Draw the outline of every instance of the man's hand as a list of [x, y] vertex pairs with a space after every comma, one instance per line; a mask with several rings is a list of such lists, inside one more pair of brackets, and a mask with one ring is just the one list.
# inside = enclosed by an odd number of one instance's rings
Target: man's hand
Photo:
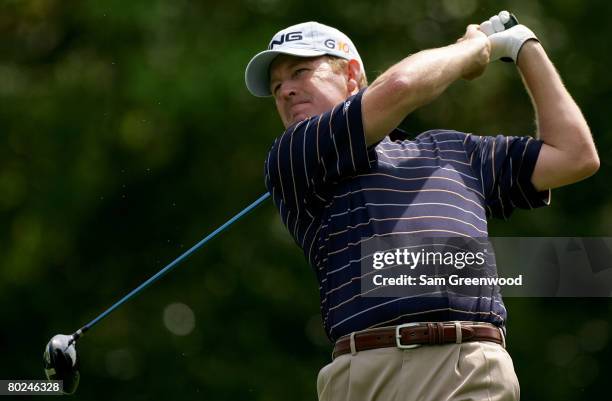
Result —
[[503, 25], [510, 20], [510, 15], [507, 11], [503, 11], [480, 24], [480, 30], [488, 36], [491, 43], [491, 62], [501, 58], [508, 58], [517, 63], [520, 50], [526, 41], [530, 40], [538, 40], [536, 36], [530, 29], [523, 25], [516, 25], [508, 29]]
[[475, 79], [476, 78], [483, 74], [490, 60], [491, 48], [491, 44], [486, 35], [480, 30], [478, 25], [472, 24], [467, 27], [464, 36], [457, 40], [457, 43], [461, 43], [466, 46], [473, 46], [473, 57], [470, 57], [463, 70], [462, 78], [469, 80]]

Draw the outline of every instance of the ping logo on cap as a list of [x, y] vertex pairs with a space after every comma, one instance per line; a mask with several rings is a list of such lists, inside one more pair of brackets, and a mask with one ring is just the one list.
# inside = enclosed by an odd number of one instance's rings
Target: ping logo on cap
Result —
[[287, 42], [303, 40], [303, 35], [301, 31], [296, 31], [294, 32], [289, 32], [285, 34], [281, 34], [279, 39], [277, 40], [273, 39], [270, 43], [268, 47], [268, 51], [274, 48], [274, 46], [279, 46]]

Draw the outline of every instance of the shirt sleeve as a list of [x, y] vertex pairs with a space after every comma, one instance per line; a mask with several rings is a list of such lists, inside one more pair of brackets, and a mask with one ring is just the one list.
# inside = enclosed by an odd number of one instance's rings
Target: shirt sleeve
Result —
[[550, 205], [551, 190], [537, 191], [530, 180], [543, 142], [528, 136], [479, 136], [467, 134], [464, 143], [467, 157], [474, 171], [480, 179], [488, 216], [507, 219], [515, 208], [530, 209]]
[[288, 128], [273, 144], [268, 154], [265, 164], [265, 183], [282, 215], [283, 209], [312, 214], [329, 202], [331, 185], [342, 179], [371, 169], [362, 123], [361, 101], [363, 89], [329, 111], [302, 121]]

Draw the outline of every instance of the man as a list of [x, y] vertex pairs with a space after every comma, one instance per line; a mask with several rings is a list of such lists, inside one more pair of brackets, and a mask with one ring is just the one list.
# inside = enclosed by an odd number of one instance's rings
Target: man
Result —
[[[594, 174], [600, 165], [589, 127], [533, 32], [521, 24], [507, 29], [508, 13], [503, 12], [480, 25], [469, 25], [464, 36], [449, 46], [418, 52], [391, 67], [366, 87], [364, 64], [351, 40], [338, 30], [312, 21], [278, 31], [267, 50], [255, 55], [246, 69], [246, 85], [255, 96], [272, 96], [286, 131], [276, 139], [265, 163], [265, 180], [284, 223], [316, 273], [319, 284], [323, 322], [328, 336], [334, 343], [333, 361], [319, 372], [317, 387], [319, 400], [518, 400], [519, 386], [510, 357], [505, 350], [506, 312], [499, 291], [475, 298], [463, 297], [447, 292], [427, 297], [370, 297], [362, 292], [361, 247], [373, 238], [393, 235], [487, 237], [486, 217], [508, 217], [515, 207], [534, 208], [550, 204], [550, 189], [573, 183]], [[538, 126], [537, 137], [484, 137], [447, 130], [430, 130], [411, 140], [397, 127], [408, 114], [435, 99], [456, 79], [474, 79], [484, 73], [489, 62], [504, 57], [515, 62], [534, 104]]]

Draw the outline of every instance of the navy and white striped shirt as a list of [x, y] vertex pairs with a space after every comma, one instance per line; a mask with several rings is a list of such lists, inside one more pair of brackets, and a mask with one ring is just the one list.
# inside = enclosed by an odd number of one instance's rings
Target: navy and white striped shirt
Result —
[[549, 205], [550, 191], [537, 192], [531, 183], [531, 177], [542, 143], [530, 137], [479, 136], [448, 130], [433, 130], [422, 133], [413, 140], [408, 140], [404, 131], [396, 130], [377, 144], [367, 148], [363, 130], [361, 108], [362, 91], [325, 113], [308, 118], [288, 128], [273, 144], [265, 163], [265, 182], [283, 222], [313, 268], [320, 286], [321, 311], [326, 332], [332, 341], [353, 331], [374, 327], [417, 321], [473, 320], [490, 322], [504, 327], [507, 314], [500, 295], [473, 299], [444, 294], [438, 297], [388, 299], [361, 296], [360, 245], [364, 239], [401, 232], [430, 237], [487, 237], [487, 217], [509, 218], [514, 208], [532, 208]]

